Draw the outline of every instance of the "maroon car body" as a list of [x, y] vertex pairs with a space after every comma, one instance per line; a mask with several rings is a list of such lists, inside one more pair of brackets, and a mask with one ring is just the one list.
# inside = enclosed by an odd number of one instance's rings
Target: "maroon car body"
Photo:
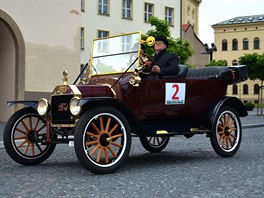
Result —
[[[14, 113], [7, 123], [4, 133], [4, 142], [6, 150], [12, 159], [21, 164], [30, 165], [41, 163], [49, 157], [55, 148], [56, 144], [63, 143], [74, 145], [77, 157], [84, 167], [97, 174], [114, 172], [122, 165], [128, 156], [131, 144], [131, 134], [139, 137], [143, 147], [150, 152], [161, 152], [169, 142], [170, 137], [177, 135], [183, 135], [188, 138], [196, 134], [206, 134], [210, 139], [212, 146], [216, 153], [223, 157], [231, 157], [236, 153], [240, 145], [242, 134], [240, 118], [248, 115], [243, 103], [237, 98], [226, 96], [227, 86], [231, 84], [238, 83], [247, 79], [247, 66], [219, 67], [207, 67], [196, 69], [190, 69], [184, 65], [180, 65], [180, 70], [178, 75], [158, 78], [150, 74], [140, 79], [144, 64], [144, 60], [150, 58], [142, 52], [141, 45], [155, 43], [152, 39], [142, 42], [140, 32], [94, 40], [88, 80], [87, 75], [80, 75], [81, 79], [79, 84], [68, 85], [67, 80], [68, 75], [64, 74], [64, 85], [56, 86], [49, 100], [43, 98], [38, 101], [9, 101], [9, 105], [23, 103], [26, 107]], [[130, 48], [124, 45], [124, 41], [130, 41]], [[122, 66], [129, 58], [129, 63], [126, 67]]]

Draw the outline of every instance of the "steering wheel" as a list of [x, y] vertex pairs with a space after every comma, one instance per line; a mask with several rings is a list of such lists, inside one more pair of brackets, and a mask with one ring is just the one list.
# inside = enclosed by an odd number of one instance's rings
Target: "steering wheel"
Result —
[[[142, 52], [142, 54], [140, 58], [139, 63], [140, 67], [137, 69], [139, 73], [144, 75], [145, 77], [145, 75], [148, 76], [152, 73], [151, 69], [148, 69], [148, 68], [153, 66], [154, 65], [155, 65], [153, 60], [149, 55], [144, 52]], [[148, 61], [150, 62], [150, 65], [147, 65], [145, 64], [147, 60]]]

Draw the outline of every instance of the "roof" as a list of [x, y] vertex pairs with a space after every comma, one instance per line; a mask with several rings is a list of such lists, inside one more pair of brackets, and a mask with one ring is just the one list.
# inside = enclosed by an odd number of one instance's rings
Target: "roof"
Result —
[[229, 19], [230, 20], [227, 20], [217, 23], [211, 26], [219, 26], [228, 25], [241, 24], [258, 23], [264, 23], [264, 14], [260, 15], [256, 15], [246, 16], [241, 16]]

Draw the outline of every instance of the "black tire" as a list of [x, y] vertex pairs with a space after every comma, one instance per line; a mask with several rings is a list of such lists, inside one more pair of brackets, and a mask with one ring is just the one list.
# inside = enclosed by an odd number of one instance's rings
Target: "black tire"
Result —
[[131, 143], [131, 130], [128, 122], [124, 115], [120, 112], [114, 108], [110, 107], [100, 107], [91, 109], [86, 112], [79, 121], [76, 127], [75, 131], [74, 144], [75, 150], [77, 157], [84, 167], [90, 171], [96, 174], [106, 174], [114, 172], [124, 163], [128, 156], [130, 151]]
[[217, 154], [223, 157], [230, 157], [234, 155], [238, 150], [240, 146], [242, 138], [242, 129], [240, 119], [237, 113], [233, 108], [229, 106], [225, 106], [220, 109], [216, 116], [214, 121], [213, 122], [213, 132], [210, 137], [210, 140], [213, 148]]
[[35, 109], [28, 107], [20, 110], [14, 113], [7, 122], [4, 131], [4, 145], [7, 152], [12, 159], [18, 163], [25, 165], [35, 165], [40, 163], [44, 161], [49, 158], [49, 157], [53, 152], [57, 144], [46, 144], [44, 145], [36, 141], [44, 138], [46, 133], [46, 123], [44, 119], [39, 115]]
[[161, 152], [167, 145], [169, 141], [170, 137], [145, 137], [141, 136], [140, 139], [140, 141], [143, 147], [148, 151], [154, 153]]

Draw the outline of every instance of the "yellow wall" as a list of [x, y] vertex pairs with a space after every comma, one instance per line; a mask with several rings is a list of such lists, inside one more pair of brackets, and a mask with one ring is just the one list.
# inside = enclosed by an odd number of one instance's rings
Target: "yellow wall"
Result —
[[[214, 29], [215, 41], [218, 51], [213, 54], [213, 58], [216, 60], [227, 60], [228, 65], [232, 65], [232, 60], [239, 60], [239, 58], [245, 54], [249, 54], [256, 53], [260, 54], [264, 53], [264, 22], [260, 23], [256, 23], [236, 24], [230, 25], [212, 26]], [[243, 101], [247, 101], [249, 100], [253, 102], [257, 100], [259, 96], [254, 94], [254, 84], [259, 84], [260, 86], [260, 81], [251, 81], [249, 80], [238, 84], [238, 95], [232, 95], [232, 86], [229, 86], [228, 91], [228, 95], [230, 95], [235, 96], [239, 98]], [[258, 37], [260, 41], [260, 49], [253, 49], [254, 38]], [[249, 50], [243, 50], [243, 39], [246, 38], [249, 40]], [[232, 50], [232, 43], [233, 39], [238, 39], [238, 50]], [[227, 51], [222, 51], [222, 42], [225, 38], [228, 43], [228, 47]], [[249, 94], [243, 94], [243, 84], [247, 84], [249, 88]]]
[[203, 1], [199, 0], [183, 0], [182, 3], [182, 24], [191, 24], [194, 28], [194, 32], [195, 30], [196, 35], [198, 35], [199, 25], [199, 4]]

